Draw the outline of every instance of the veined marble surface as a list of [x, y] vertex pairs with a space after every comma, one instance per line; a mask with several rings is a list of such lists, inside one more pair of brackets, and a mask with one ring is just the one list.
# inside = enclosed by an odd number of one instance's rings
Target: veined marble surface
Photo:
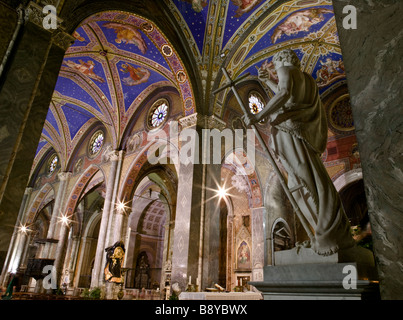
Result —
[[[381, 295], [383, 299], [403, 299], [403, 249], [401, 242], [403, 231], [403, 171], [403, 107], [402, 73], [403, 59], [403, 2], [396, 0], [354, 0], [338, 0], [333, 2], [346, 71], [363, 170], [363, 175], [373, 235], [374, 247], [380, 282]], [[341, 22], [346, 15], [342, 11], [346, 5], [354, 5], [357, 9], [357, 29], [344, 29]]]

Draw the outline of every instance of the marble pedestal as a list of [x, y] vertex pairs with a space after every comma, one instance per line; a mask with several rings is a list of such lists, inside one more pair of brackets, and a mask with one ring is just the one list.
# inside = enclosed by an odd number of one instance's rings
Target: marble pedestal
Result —
[[367, 250], [360, 248], [355, 248], [340, 252], [330, 256], [325, 257], [317, 255], [310, 249], [301, 247], [298, 251], [295, 249], [278, 252], [275, 258], [277, 265], [264, 267], [264, 281], [258, 282], [248, 282], [261, 292], [265, 300], [351, 300], [356, 300], [379, 299], [379, 290], [376, 271], [373, 258], [372, 253]]

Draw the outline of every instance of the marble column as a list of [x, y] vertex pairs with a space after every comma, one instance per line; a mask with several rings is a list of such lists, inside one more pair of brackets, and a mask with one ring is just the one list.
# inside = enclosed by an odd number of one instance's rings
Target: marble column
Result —
[[[221, 161], [229, 150], [225, 150], [229, 142], [232, 148], [234, 142], [232, 133], [229, 140], [223, 135], [225, 139], [220, 138], [220, 151], [215, 150], [216, 146], [212, 134], [213, 130], [218, 133], [222, 134], [226, 126], [225, 122], [213, 116], [201, 116], [197, 124], [203, 129], [207, 129], [210, 135], [202, 134], [202, 157], [203, 161], [202, 170], [202, 194], [200, 230], [201, 238], [201, 242], [199, 250], [199, 261], [198, 278], [201, 278], [200, 290], [219, 282], [219, 258], [221, 242], [221, 228], [227, 228], [227, 223], [221, 226], [221, 216], [220, 205], [221, 199], [217, 193], [220, 187], [225, 188], [229, 187], [221, 185], [221, 169], [222, 165]], [[219, 155], [219, 159], [215, 159], [215, 155]]]
[[205, 166], [205, 175], [204, 184], [205, 188], [204, 192], [205, 198], [203, 201], [204, 209], [203, 207], [204, 217], [202, 224], [201, 233], [203, 230], [203, 255], [199, 257], [202, 261], [202, 290], [207, 287], [211, 287], [212, 284], [219, 283], [219, 258], [221, 241], [220, 234], [222, 232], [221, 227], [226, 228], [228, 225], [222, 226], [220, 222], [220, 198], [217, 194], [216, 190], [220, 187], [221, 177], [221, 164], [209, 164]]
[[69, 284], [70, 288], [73, 284], [74, 278], [74, 274], [76, 269], [78, 258], [80, 240], [80, 236], [73, 236], [72, 239], [72, 244], [70, 257], [68, 267], [67, 267], [69, 271], [69, 280], [70, 278]]
[[[194, 164], [194, 160], [187, 163], [180, 161], [179, 166], [178, 178], [177, 201], [173, 246], [171, 284], [177, 283], [183, 291], [186, 288], [189, 276], [195, 281], [198, 275], [198, 270], [200, 239], [201, 197], [202, 192], [200, 187], [202, 184], [202, 166], [199, 164]], [[182, 134], [185, 129], [189, 129], [188, 133], [196, 133], [197, 121], [197, 113], [182, 119], [180, 123], [182, 127]], [[182, 136], [183, 139], [181, 149], [186, 141], [188, 149], [199, 152], [199, 138], [191, 139], [190, 136], [186, 138]]]
[[[373, 240], [374, 253], [380, 281], [380, 291], [382, 299], [403, 299], [403, 247], [401, 246], [403, 218], [402, 202], [403, 198], [402, 190], [403, 172], [402, 150], [403, 142], [403, 124], [402, 109], [403, 95], [401, 73], [403, 62], [403, 33], [402, 26], [403, 2], [398, 0], [359, 1], [355, 0], [339, 0], [333, 2], [336, 20], [346, 73], [359, 149]], [[357, 12], [357, 29], [347, 29], [343, 28], [343, 20], [348, 15], [342, 12], [346, 5], [354, 5]]]
[[[57, 225], [59, 221], [61, 214], [61, 210], [63, 207], [64, 201], [66, 197], [66, 189], [68, 185], [71, 174], [70, 172], [61, 172], [58, 174], [59, 182], [60, 180], [54, 203], [51, 220], [49, 226], [47, 235], [47, 239], [54, 239], [57, 231]], [[47, 242], [44, 247], [42, 253], [42, 257], [47, 258], [52, 258], [54, 251], [53, 253], [54, 246], [52, 242]]]
[[[10, 242], [18, 211], [23, 197], [24, 189], [28, 183], [31, 168], [58, 75], [65, 51], [74, 39], [60, 28], [56, 30], [45, 30], [42, 25], [43, 14], [40, 7], [31, 1], [24, 17], [24, 22], [1, 76], [0, 99], [0, 148], [1, 152], [0, 157], [0, 253], [6, 251]], [[11, 34], [15, 29], [6, 29]]]
[[[109, 226], [108, 230], [110, 230], [110, 236], [108, 237], [109, 241], [108, 246], [111, 245], [120, 240], [122, 240], [122, 231], [125, 212], [123, 211], [116, 210], [116, 206], [114, 205], [112, 213], [113, 218]], [[113, 194], [112, 198], [114, 203], [118, 202], [117, 196], [121, 175], [121, 170], [125, 152], [124, 150], [120, 150], [119, 155], [118, 164], [115, 177], [115, 181]]]
[[55, 256], [54, 266], [56, 270], [57, 274], [57, 282], [59, 286], [62, 275], [62, 271], [64, 262], [66, 255], [66, 243], [70, 229], [69, 225], [65, 223], [63, 223], [61, 227], [60, 232], [58, 237], [58, 241], [56, 249]]
[[252, 228], [252, 281], [263, 281], [263, 269], [265, 261], [265, 225], [264, 221], [266, 213], [265, 207], [261, 207], [257, 208], [251, 208]]
[[32, 193], [32, 188], [26, 188], [23, 198], [15, 225], [12, 237], [10, 243], [5, 262], [3, 268], [1, 276], [0, 283], [4, 285], [5, 276], [8, 271], [10, 271], [10, 270], [9, 266], [13, 264], [11, 257], [14, 253], [18, 247], [18, 243], [17, 238], [19, 230], [20, 225], [22, 225], [23, 218], [26, 210], [27, 204], [29, 203], [30, 197]]
[[75, 263], [75, 277], [74, 277], [72, 286], [75, 288], [79, 287], [80, 278], [82, 271], [82, 267], [84, 263], [85, 254], [87, 253], [87, 250], [90, 246], [93, 239], [86, 237], [82, 237], [79, 248], [77, 254], [77, 259]]
[[[206, 153], [208, 140], [203, 138], [202, 129], [221, 129], [225, 126], [219, 119], [194, 114], [179, 120], [182, 130], [180, 134], [181, 145], [178, 181], [177, 202], [173, 245], [171, 283], [177, 282], [181, 288], [185, 290], [190, 276], [194, 285], [198, 279], [200, 288], [207, 287], [218, 280], [218, 259], [217, 254], [220, 241], [219, 218], [219, 199], [215, 190], [218, 190], [220, 181], [221, 163], [215, 164], [206, 164]], [[184, 162], [182, 157], [185, 143], [187, 151], [192, 150], [195, 157], [194, 161], [189, 163]], [[187, 130], [188, 136], [184, 136], [184, 130]], [[193, 139], [189, 139], [193, 132]]]
[[117, 169], [119, 157], [119, 151], [112, 151], [108, 154], [110, 165], [110, 170], [107, 179], [106, 193], [102, 215], [98, 239], [95, 259], [93, 272], [92, 274], [91, 287], [96, 287], [100, 285], [103, 281], [103, 271], [102, 273], [104, 258], [105, 260], [105, 247], [107, 243], [108, 227], [111, 214], [114, 211], [113, 194]]

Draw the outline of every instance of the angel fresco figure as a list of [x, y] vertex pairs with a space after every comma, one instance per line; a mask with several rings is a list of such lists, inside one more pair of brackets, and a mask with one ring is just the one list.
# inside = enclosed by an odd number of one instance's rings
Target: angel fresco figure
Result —
[[123, 43], [136, 45], [138, 47], [142, 54], [145, 54], [147, 50], [147, 45], [141, 34], [139, 30], [133, 26], [129, 25], [124, 25], [117, 23], [112, 22], [109, 22], [102, 25], [108, 29], [112, 29], [116, 32], [116, 37], [115, 42], [119, 44]]
[[130, 86], [132, 86], [147, 82], [150, 76], [150, 72], [149, 70], [142, 67], [137, 68], [129, 64], [125, 63], [121, 65], [122, 70], [121, 68], [120, 70], [124, 73], [128, 73], [130, 77], [123, 78], [122, 81], [125, 85]]
[[[313, 237], [302, 245], [310, 248], [320, 255], [330, 255], [341, 249], [348, 249], [354, 247], [355, 242], [350, 233], [350, 224], [342, 205], [340, 197], [335, 188], [320, 157], [326, 148], [328, 129], [326, 115], [320, 99], [319, 90], [316, 82], [311, 75], [300, 70], [301, 65], [298, 56], [291, 49], [285, 49], [275, 54], [272, 60], [275, 66], [279, 80], [277, 87], [270, 81], [266, 84], [274, 90], [275, 95], [260, 113], [253, 115], [245, 115], [244, 120], [246, 125], [259, 122], [268, 117], [271, 127], [271, 133], [270, 146], [282, 163], [288, 174], [288, 188], [298, 187], [293, 196], [305, 218], [314, 232]], [[265, 82], [264, 76], [260, 75], [259, 80]]]
[[84, 42], [85, 40], [85, 38], [80, 35], [78, 31], [74, 31], [73, 36], [75, 39], [81, 42]]
[[238, 18], [242, 16], [243, 14], [248, 12], [250, 11], [257, 5], [262, 1], [260, 0], [231, 0], [232, 4], [238, 7], [238, 8], [235, 13], [235, 15], [234, 17]]
[[298, 11], [292, 14], [282, 23], [274, 30], [271, 40], [273, 44], [283, 35], [289, 36], [293, 34], [296, 34], [302, 31], [308, 31], [314, 25], [324, 21], [324, 13], [332, 13], [331, 9], [321, 8], [314, 8], [301, 11]]
[[331, 83], [332, 81], [344, 76], [345, 75], [344, 64], [342, 60], [335, 61], [328, 57], [325, 61], [320, 61], [321, 63], [321, 67], [317, 72], [317, 79], [318, 85], [320, 88], [325, 86]]
[[105, 277], [105, 281], [109, 282], [120, 283], [123, 281], [122, 271], [122, 267], [125, 254], [125, 249], [124, 245], [122, 241], [118, 241], [113, 245], [105, 249], [106, 253], [106, 263], [104, 271]]
[[204, 7], [206, 7], [208, 3], [207, 0], [181, 0], [192, 4], [192, 9], [196, 12], [200, 12], [202, 11]]
[[82, 74], [87, 76], [92, 79], [101, 83], [104, 83], [105, 81], [106, 80], [94, 73], [95, 64], [94, 61], [90, 60], [84, 61], [80, 59], [78, 64], [73, 61], [69, 60], [64, 61], [63, 63], [67, 66], [77, 71]]

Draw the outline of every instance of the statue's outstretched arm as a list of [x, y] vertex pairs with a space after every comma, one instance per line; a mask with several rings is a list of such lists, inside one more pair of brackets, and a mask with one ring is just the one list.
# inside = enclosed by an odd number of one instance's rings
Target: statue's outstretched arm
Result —
[[260, 121], [267, 117], [271, 114], [276, 111], [280, 108], [284, 106], [289, 99], [291, 95], [292, 89], [292, 78], [289, 69], [285, 67], [282, 67], [277, 70], [279, 80], [278, 87], [278, 91], [274, 97], [270, 100], [262, 111], [256, 115], [256, 121]]

